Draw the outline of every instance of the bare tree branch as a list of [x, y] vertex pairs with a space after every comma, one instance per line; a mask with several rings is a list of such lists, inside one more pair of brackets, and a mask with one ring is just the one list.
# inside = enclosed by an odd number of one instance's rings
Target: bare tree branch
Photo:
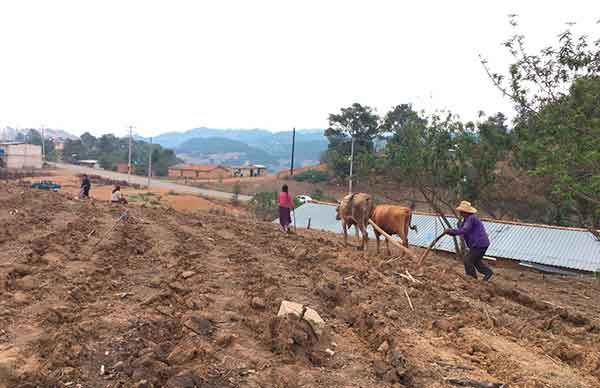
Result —
[[508, 92], [491, 72], [487, 64], [487, 60], [486, 60], [479, 54], [480, 61], [486, 73], [494, 85], [503, 95], [507, 97], [539, 118], [539, 114], [536, 110], [525, 104], [518, 98], [511, 93]]

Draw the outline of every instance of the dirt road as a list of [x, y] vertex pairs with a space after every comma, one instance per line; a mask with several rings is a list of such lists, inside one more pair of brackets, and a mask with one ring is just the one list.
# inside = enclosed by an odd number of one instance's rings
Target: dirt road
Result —
[[[151, 179], [151, 186], [182, 193], [201, 195], [210, 198], [222, 200], [228, 200], [232, 199], [233, 194], [226, 192], [183, 185], [170, 182], [158, 179]], [[51, 163], [57, 168], [65, 169], [82, 173], [97, 175], [110, 179], [117, 180], [127, 180], [127, 174], [120, 173], [101, 169], [95, 169], [76, 165], [60, 163]], [[131, 183], [146, 186], [148, 182], [147, 177], [131, 175], [130, 179]], [[238, 199], [243, 202], [248, 202], [252, 197], [244, 195], [239, 195]]]
[[[505, 383], [512, 388], [594, 388], [600, 386], [600, 307], [597, 302], [600, 282], [590, 277], [543, 276], [533, 272], [496, 266], [492, 283], [467, 279], [459, 262], [435, 252], [421, 272], [407, 257], [382, 265], [388, 258], [345, 248], [337, 235], [314, 231], [302, 231], [297, 235], [283, 235], [274, 224], [204, 213], [186, 214], [169, 209], [129, 206], [129, 219], [111, 229], [123, 210], [104, 201], [75, 200], [72, 196], [0, 182], [0, 341], [0, 388], [30, 387], [167, 388], [195, 387], [362, 388], [451, 388], [450, 379], [468, 379], [492, 383]], [[317, 311], [326, 323], [318, 334], [306, 322], [292, 316], [276, 317], [282, 300], [296, 301]], [[417, 280], [405, 276], [407, 269]]]
[[[247, 210], [242, 203], [238, 204], [234, 204], [230, 201], [210, 199], [193, 194], [183, 194], [172, 191], [151, 186], [149, 189], [144, 187], [139, 189], [129, 186], [125, 186], [120, 189], [125, 198], [135, 201], [137, 196], [138, 201], [145, 197], [148, 201], [160, 202], [164, 204], [168, 204], [178, 211], [189, 212], [208, 210], [223, 212], [230, 214], [245, 214]], [[72, 170], [59, 169], [46, 172], [49, 174], [44, 176], [26, 177], [32, 181], [50, 180], [61, 185], [60, 191], [74, 196], [78, 196], [80, 191], [80, 183], [81, 179], [77, 176], [77, 172]], [[113, 187], [113, 185], [96, 178], [94, 174], [92, 177], [92, 189], [89, 196], [100, 201], [110, 201]], [[147, 193], [153, 193], [155, 196], [149, 197]]]

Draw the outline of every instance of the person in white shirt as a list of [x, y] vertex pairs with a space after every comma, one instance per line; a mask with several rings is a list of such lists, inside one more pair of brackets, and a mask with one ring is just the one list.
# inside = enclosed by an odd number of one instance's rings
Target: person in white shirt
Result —
[[116, 185], [113, 190], [112, 192], [111, 201], [113, 203], [118, 203], [127, 204], [127, 200], [122, 194], [120, 190], [120, 186]]

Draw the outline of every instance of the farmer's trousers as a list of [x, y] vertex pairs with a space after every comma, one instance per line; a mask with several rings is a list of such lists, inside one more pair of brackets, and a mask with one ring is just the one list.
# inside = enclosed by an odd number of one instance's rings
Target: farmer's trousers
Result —
[[476, 270], [481, 273], [488, 277], [492, 275], [492, 270], [483, 263], [483, 258], [488, 248], [477, 248], [473, 247], [475, 248], [470, 248], [468, 254], [464, 258], [464, 265], [466, 274], [475, 278], [477, 278]]

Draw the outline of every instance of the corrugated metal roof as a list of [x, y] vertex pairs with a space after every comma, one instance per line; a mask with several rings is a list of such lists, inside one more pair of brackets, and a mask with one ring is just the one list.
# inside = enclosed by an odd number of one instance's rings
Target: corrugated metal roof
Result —
[[[593, 272], [600, 271], [600, 242], [590, 233], [586, 231], [561, 229], [527, 225], [509, 224], [497, 222], [483, 221], [491, 243], [486, 255], [515, 260]], [[311, 221], [311, 228], [342, 233], [341, 223], [335, 219], [335, 207], [330, 205], [307, 203], [296, 209], [296, 220], [298, 227], [306, 227], [309, 217]], [[412, 230], [409, 231], [409, 244], [417, 246], [426, 247], [445, 229], [439, 217], [431, 215], [413, 214], [412, 223], [417, 225], [418, 233]], [[450, 237], [444, 237], [438, 244], [436, 249], [445, 251], [454, 252], [454, 243]], [[450, 222], [456, 226], [456, 219], [450, 217]], [[369, 231], [372, 234], [371, 227]]]

